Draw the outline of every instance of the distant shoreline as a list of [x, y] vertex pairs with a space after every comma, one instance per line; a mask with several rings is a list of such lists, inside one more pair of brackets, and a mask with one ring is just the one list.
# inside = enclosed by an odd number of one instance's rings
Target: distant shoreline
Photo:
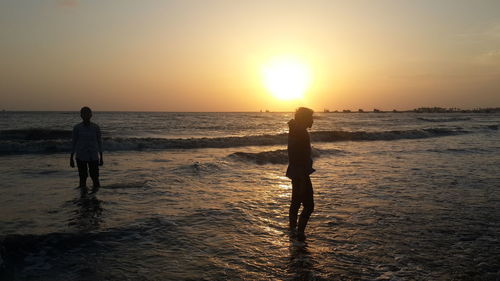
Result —
[[357, 111], [346, 110], [338, 111], [340, 110], [331, 111], [326, 109], [322, 112], [327, 113], [496, 113], [500, 112], [500, 107], [494, 108], [480, 108], [468, 109], [452, 108], [430, 107], [421, 107], [411, 110], [396, 110], [396, 109], [388, 111], [381, 110], [377, 109], [373, 109], [372, 111], [366, 111], [362, 109], [358, 109]]
[[[500, 113], [500, 107], [488, 108], [481, 108], [467, 109], [453, 108], [431, 107], [421, 107], [409, 110], [399, 110], [395, 109], [391, 110], [378, 110], [380, 109], [366, 110], [361, 109], [355, 110], [346, 109], [340, 110], [333, 110], [325, 109], [322, 111], [315, 111], [319, 113]], [[119, 112], [128, 113], [126, 112], [135, 113], [205, 113], [291, 113], [294, 111], [272, 111], [268, 110], [252, 111], [149, 111], [121, 110], [95, 110], [95, 112], [112, 112], [121, 113]], [[78, 112], [78, 110], [11, 110], [1, 109], [0, 113], [17, 112], [50, 112], [71, 113]]]

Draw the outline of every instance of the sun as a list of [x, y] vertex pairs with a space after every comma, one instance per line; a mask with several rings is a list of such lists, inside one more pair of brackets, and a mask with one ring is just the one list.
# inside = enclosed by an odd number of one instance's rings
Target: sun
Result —
[[269, 92], [270, 92], [277, 98], [283, 100], [301, 99], [310, 86], [311, 78], [311, 72], [309, 66], [296, 58], [290, 57], [280, 57], [272, 60], [263, 66], [263, 75], [264, 83]]

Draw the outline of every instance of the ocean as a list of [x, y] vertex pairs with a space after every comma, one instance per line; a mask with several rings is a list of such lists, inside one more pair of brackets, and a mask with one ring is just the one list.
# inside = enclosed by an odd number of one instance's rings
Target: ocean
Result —
[[292, 118], [292, 113], [173, 113], [151, 112], [94, 112], [93, 122], [99, 124], [103, 133], [104, 165], [100, 170], [102, 187], [96, 196], [80, 198], [77, 169], [69, 167], [70, 131], [80, 120], [78, 112], [0, 112], [0, 280], [500, 280], [500, 114], [472, 113], [316, 113], [311, 135], [316, 172], [312, 176], [316, 208], [306, 230], [306, 242], [294, 240], [287, 230], [291, 183], [284, 175], [286, 168], [287, 121]]

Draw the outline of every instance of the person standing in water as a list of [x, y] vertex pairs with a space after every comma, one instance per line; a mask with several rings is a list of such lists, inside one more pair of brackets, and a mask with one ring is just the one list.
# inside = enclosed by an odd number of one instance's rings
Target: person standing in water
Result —
[[[305, 236], [304, 232], [309, 219], [314, 209], [313, 190], [310, 175], [315, 171], [312, 167], [313, 163], [311, 155], [311, 150], [310, 137], [307, 129], [312, 127], [313, 121], [313, 110], [303, 107], [301, 107], [296, 110], [294, 118], [288, 122], [289, 127], [288, 142], [288, 150], [289, 164], [285, 175], [292, 180], [292, 194], [291, 203], [289, 211], [289, 218], [290, 228], [293, 232], [297, 228], [297, 236], [299, 240], [304, 240]], [[302, 203], [303, 208], [297, 223], [298, 211]]]
[[70, 166], [75, 168], [74, 157], [76, 152], [76, 161], [78, 169], [80, 181], [79, 186], [83, 195], [87, 193], [86, 181], [89, 173], [93, 183], [92, 193], [97, 192], [100, 187], [99, 176], [99, 166], [103, 165], [102, 141], [100, 128], [97, 124], [90, 122], [93, 113], [89, 107], [82, 107], [79, 114], [84, 121], [74, 126], [72, 136], [72, 150], [70, 158]]

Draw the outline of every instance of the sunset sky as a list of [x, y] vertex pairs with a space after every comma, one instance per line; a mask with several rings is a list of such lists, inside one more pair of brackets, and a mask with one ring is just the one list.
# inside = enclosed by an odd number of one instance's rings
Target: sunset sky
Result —
[[[97, 110], [171, 111], [226, 111], [291, 110], [302, 104], [316, 110], [331, 109], [410, 109], [423, 106], [462, 107], [500, 107], [500, 1], [463, 1], [455, 0], [403, 1], [242, 1], [238, 0], [218, 1], [203, 0], [159, 1], [118, 0], [112, 1], [40, 0], [34, 1], [2, 0], [0, 4], [0, 110], [77, 110], [85, 104]], [[274, 60], [285, 57], [302, 65], [309, 76], [303, 98], [283, 100], [271, 93], [266, 81], [266, 69]], [[300, 66], [296, 73], [302, 73]]]

